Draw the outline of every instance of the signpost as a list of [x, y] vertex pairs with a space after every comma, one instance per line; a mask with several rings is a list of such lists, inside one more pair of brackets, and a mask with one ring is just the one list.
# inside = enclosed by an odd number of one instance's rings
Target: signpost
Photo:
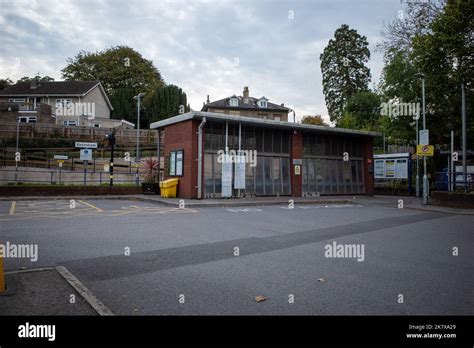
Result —
[[[92, 160], [92, 150], [88, 148], [83, 148], [85, 149], [80, 150], [80, 158], [83, 162], [84, 170], [84, 185], [86, 185], [87, 175], [88, 160]], [[78, 143], [76, 141], [76, 148]]]

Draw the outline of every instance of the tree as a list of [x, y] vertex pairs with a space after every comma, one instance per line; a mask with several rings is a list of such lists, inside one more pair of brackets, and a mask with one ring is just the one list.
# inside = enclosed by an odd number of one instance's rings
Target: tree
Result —
[[354, 94], [348, 101], [344, 111], [344, 116], [351, 115], [351, 121], [356, 128], [361, 129], [373, 128], [379, 122], [381, 102], [380, 97], [375, 93], [371, 91], [362, 91]]
[[304, 115], [301, 121], [302, 124], [318, 125], [325, 126], [329, 126], [325, 122], [321, 115], [313, 115], [315, 116], [310, 115], [306, 115], [305, 117]]
[[[109, 96], [114, 109], [112, 113], [113, 118], [125, 119], [136, 124], [137, 107], [133, 97], [139, 93], [143, 92], [149, 95], [157, 88], [165, 84], [158, 69], [153, 65], [152, 61], [143, 58], [141, 54], [130, 47], [124, 46], [117, 46], [93, 53], [84, 51], [80, 51], [75, 57], [67, 60], [68, 65], [62, 70], [62, 76], [67, 80], [99, 80], [103, 85]], [[144, 115], [145, 125], [146, 120]]]
[[324, 51], [320, 56], [323, 81], [323, 90], [327, 106], [331, 121], [337, 122], [342, 117], [344, 108], [350, 97], [359, 91], [367, 90], [370, 79], [370, 69], [365, 65], [370, 57], [370, 53], [366, 37], [358, 34], [357, 31], [344, 24], [340, 28], [335, 31], [334, 39], [330, 40]]
[[13, 83], [13, 82], [10, 78], [2, 79], [0, 77], [0, 90], [2, 90], [12, 85]]
[[446, 3], [446, 0], [432, 0], [430, 1], [406, 1], [406, 10], [400, 10], [397, 17], [386, 25], [384, 27], [381, 34], [383, 40], [376, 45], [377, 49], [384, 52], [385, 60], [390, 61], [394, 54], [401, 52], [408, 54], [412, 51], [412, 41], [416, 36], [428, 34], [431, 30], [431, 24], [437, 16], [441, 14]]
[[34, 78], [35, 79], [40, 82], [51, 82], [55, 81], [54, 78], [47, 76], [42, 77], [38, 75], [39, 76], [31, 77], [25, 76], [18, 80], [17, 83], [31, 82]]
[[141, 54], [128, 46], [117, 46], [93, 53], [84, 51], [80, 51], [74, 58], [67, 58], [68, 65], [61, 71], [64, 79], [69, 80], [99, 80], [102, 84], [108, 93], [112, 94], [116, 90], [122, 88], [130, 88], [137, 92], [145, 92], [153, 89], [158, 85], [162, 85], [163, 81], [160, 73], [150, 60], [143, 58]]
[[156, 88], [154, 92], [148, 96], [145, 97], [144, 103], [146, 110], [147, 116], [149, 123], [154, 122], [181, 114], [190, 111], [190, 107], [188, 103], [186, 93], [182, 89], [172, 84]]

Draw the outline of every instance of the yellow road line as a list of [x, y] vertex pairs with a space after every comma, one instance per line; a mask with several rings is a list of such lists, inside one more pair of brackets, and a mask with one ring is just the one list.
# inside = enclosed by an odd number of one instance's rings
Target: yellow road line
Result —
[[10, 208], [9, 215], [14, 215], [15, 210], [16, 206], [16, 201], [12, 201], [11, 207]]
[[89, 203], [82, 200], [79, 200], [79, 202], [92, 208], [99, 212], [101, 212], [101, 213], [105, 211], [103, 210], [102, 209], [95, 206]]

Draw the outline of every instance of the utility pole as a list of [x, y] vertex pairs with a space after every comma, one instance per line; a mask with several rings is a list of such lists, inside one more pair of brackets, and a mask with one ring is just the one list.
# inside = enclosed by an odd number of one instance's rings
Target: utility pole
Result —
[[137, 169], [136, 176], [135, 181], [136, 179], [136, 185], [139, 185], [139, 176], [138, 172], [139, 156], [139, 152], [140, 132], [140, 114], [141, 98], [146, 94], [144, 93], [139, 93], [138, 95], [133, 97], [133, 98], [137, 100], [138, 105], [137, 106], [137, 134], [136, 153], [136, 157], [135, 161], [137, 165]]
[[[416, 197], [420, 197], [419, 175], [419, 157], [417, 153], [416, 158]], [[420, 114], [419, 111], [419, 107], [416, 119], [416, 148], [419, 144], [419, 118]]]
[[[429, 204], [428, 200], [429, 192], [429, 182], [427, 174], [427, 162], [426, 157], [428, 156], [423, 156], [424, 169], [423, 182], [423, 205], [427, 205]], [[422, 95], [423, 123], [423, 130], [426, 130], [426, 115], [425, 94], [425, 79], [423, 75], [422, 80]]]
[[468, 191], [467, 182], [467, 152], [466, 131], [466, 119], [465, 98], [465, 92], [464, 83], [463, 81], [461, 85], [462, 99], [462, 139], [463, 147], [462, 152], [463, 160], [462, 158], [463, 172], [463, 176], [465, 193], [469, 192]]
[[19, 150], [19, 130], [20, 118], [17, 118], [16, 133], [16, 142], [15, 161], [15, 181], [17, 184], [18, 180], [18, 162], [17, 158]]

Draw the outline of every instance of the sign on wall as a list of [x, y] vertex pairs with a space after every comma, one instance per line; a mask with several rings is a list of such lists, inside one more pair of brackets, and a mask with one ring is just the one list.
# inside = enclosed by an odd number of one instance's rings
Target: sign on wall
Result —
[[245, 189], [245, 173], [246, 169], [245, 156], [239, 155], [237, 157], [236, 155], [235, 165], [234, 186], [235, 189]]
[[232, 195], [232, 162], [230, 157], [228, 154], [224, 154], [224, 159], [222, 163], [222, 174], [221, 178], [222, 188], [222, 197], [231, 197]]
[[169, 175], [172, 176], [182, 176], [183, 174], [184, 152], [184, 150], [176, 150], [170, 152], [169, 163]]

